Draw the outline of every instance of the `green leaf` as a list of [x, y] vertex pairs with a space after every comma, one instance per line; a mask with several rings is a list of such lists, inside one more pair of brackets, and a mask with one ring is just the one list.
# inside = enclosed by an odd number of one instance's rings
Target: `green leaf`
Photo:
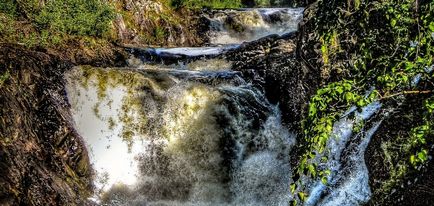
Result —
[[352, 92], [348, 92], [345, 94], [345, 98], [347, 102], [353, 102], [354, 98], [354, 94]]
[[391, 22], [391, 26], [394, 27], [395, 27], [395, 26], [397, 22], [397, 20], [396, 19], [392, 19]]
[[294, 194], [294, 193], [296, 189], [296, 184], [294, 183], [290, 185], [290, 189], [292, 194]]
[[341, 94], [344, 92], [344, 88], [340, 86], [338, 86], [335, 88], [338, 93]]
[[410, 62], [406, 62], [405, 65], [406, 63], [406, 69], [407, 71], [411, 70], [415, 67], [414, 63]]
[[325, 156], [321, 158], [321, 162], [325, 162], [324, 163], [328, 161], [328, 157], [325, 157]]
[[317, 111], [316, 105], [314, 103], [310, 103], [309, 108], [309, 117], [312, 117], [316, 115]]
[[313, 164], [309, 164], [308, 167], [309, 172], [311, 173], [313, 177], [316, 177], [316, 173], [315, 166]]
[[434, 22], [430, 22], [429, 27], [429, 28], [433, 33], [434, 31]]
[[357, 101], [357, 103], [356, 103], [358, 107], [362, 107], [365, 106], [365, 102], [364, 99], [359, 99], [361, 100]]
[[428, 159], [427, 156], [427, 151], [425, 150], [423, 150], [417, 154], [419, 159], [423, 162], [424, 162]]
[[325, 176], [321, 178], [321, 182], [325, 185], [327, 185], [328, 181], [326, 176]]
[[300, 200], [304, 202], [306, 199], [306, 194], [303, 192], [299, 192], [298, 195], [300, 199]]
[[415, 165], [416, 162], [415, 155], [411, 155], [410, 158], [410, 163], [413, 165]]

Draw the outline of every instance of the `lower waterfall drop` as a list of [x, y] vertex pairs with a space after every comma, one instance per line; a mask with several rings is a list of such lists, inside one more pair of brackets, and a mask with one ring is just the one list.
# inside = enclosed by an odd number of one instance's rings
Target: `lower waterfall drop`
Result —
[[[145, 65], [139, 68], [121, 69], [76, 68], [67, 78], [69, 83], [68, 93], [78, 131], [86, 141], [94, 168], [99, 181], [96, 185], [100, 192], [96, 200], [101, 203], [111, 205], [283, 205], [290, 201], [289, 189], [291, 170], [289, 163], [289, 152], [295, 141], [295, 137], [282, 125], [278, 106], [270, 104], [261, 91], [248, 84], [232, 71], [218, 70], [204, 72], [163, 68], [158, 69]], [[112, 137], [105, 137], [110, 132]]]

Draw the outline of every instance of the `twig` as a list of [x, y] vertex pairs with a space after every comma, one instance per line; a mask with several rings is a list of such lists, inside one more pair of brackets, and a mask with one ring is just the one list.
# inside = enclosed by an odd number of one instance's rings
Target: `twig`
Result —
[[430, 94], [434, 92], [431, 90], [425, 90], [423, 91], [403, 91], [395, 94], [384, 96], [383, 96], [379, 99], [382, 100], [392, 98], [400, 95], [404, 95], [419, 94]]

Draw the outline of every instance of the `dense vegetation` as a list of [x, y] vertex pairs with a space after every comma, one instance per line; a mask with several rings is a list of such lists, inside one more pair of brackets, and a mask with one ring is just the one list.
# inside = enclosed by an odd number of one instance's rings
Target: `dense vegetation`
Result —
[[81, 37], [79, 38], [88, 37], [101, 38], [110, 36], [111, 22], [114, 17], [114, 11], [109, 5], [98, 0], [72, 0], [48, 1], [43, 6], [39, 0], [25, 0], [23, 1], [9, 0], [0, 3], [0, 40], [3, 42], [15, 42], [23, 44], [29, 47], [38, 46], [57, 45], [72, 38]]
[[[384, 140], [384, 144], [395, 145], [393, 148], [385, 149], [385, 153], [400, 153], [391, 157], [393, 161], [389, 167], [393, 184], [385, 181], [382, 193], [387, 194], [397, 185], [404, 176], [412, 170], [420, 170], [428, 159], [428, 154], [433, 143], [434, 125], [432, 118], [434, 77], [432, 72], [434, 60], [434, 3], [430, 1], [409, 0], [389, 1], [373, 1], [355, 0], [353, 1], [320, 1], [317, 7], [310, 14], [316, 16], [307, 23], [307, 28], [316, 35], [314, 39], [309, 39], [307, 44], [303, 46], [305, 50], [314, 51], [309, 45], [315, 45], [315, 41], [320, 45], [319, 56], [315, 59], [304, 57], [311, 60], [308, 64], [320, 69], [324, 84], [310, 100], [307, 116], [303, 124], [305, 153], [299, 164], [297, 171], [298, 176], [306, 175], [316, 179], [321, 179], [327, 186], [327, 178], [330, 173], [329, 168], [325, 168], [315, 161], [317, 156], [325, 156], [328, 152], [325, 148], [327, 142], [331, 135], [333, 125], [348, 108], [355, 104], [360, 108], [378, 100], [386, 105], [398, 102], [402, 102], [409, 98], [420, 98], [424, 101], [422, 118], [414, 113], [412, 119], [417, 118], [419, 123], [402, 137], [398, 137], [388, 140]], [[307, 193], [298, 182], [291, 187], [301, 201], [305, 200]], [[370, 90], [370, 95], [365, 95]]]
[[95, 44], [95, 41], [105, 40], [106, 41], [116, 41], [115, 30], [114, 32], [113, 22], [117, 14], [121, 14], [126, 22], [129, 29], [141, 30], [149, 30], [149, 32], [143, 32], [143, 41], [151, 43], [161, 41], [168, 36], [165, 27], [174, 27], [180, 24], [179, 17], [173, 13], [178, 9], [219, 8], [236, 8], [241, 6], [240, 1], [215, 0], [211, 1], [179, 0], [161, 1], [156, 3], [166, 7], [163, 11], [163, 13], [152, 15], [152, 11], [138, 11], [154, 23], [147, 25], [152, 28], [144, 28], [132, 20], [135, 10], [125, 10], [125, 5], [118, 1], [84, 0], [61, 0], [51, 1], [27, 0], [6, 0], [0, 2], [0, 42], [23, 44], [28, 47], [34, 47], [38, 46], [47, 47], [51, 47], [60, 45], [72, 40], [75, 41], [83, 41], [87, 44]]
[[[170, 44], [169, 40], [181, 33], [194, 39], [197, 31], [185, 29], [195, 23], [189, 14], [203, 8], [217, 9], [230, 8], [237, 8], [251, 6], [262, 7], [284, 5], [283, 1], [257, 0], [246, 1], [236, 0], [214, 0], [210, 1], [190, 0], [157, 0], [140, 3], [133, 1], [123, 1], [113, 0], [109, 1], [97, 0], [52, 0], [48, 1], [36, 0], [5, 0], [0, 2], [0, 43], [16, 43], [24, 45], [30, 48], [39, 47], [58, 47], [73, 42], [79, 42], [85, 47], [90, 47], [107, 42], [119, 42], [130, 44], [132, 39], [134, 44], [156, 45], [160, 44], [165, 45]], [[124, 22], [127, 31], [121, 30]], [[195, 40], [191, 40], [190, 44], [199, 43]], [[119, 22], [119, 17], [123, 18]]]

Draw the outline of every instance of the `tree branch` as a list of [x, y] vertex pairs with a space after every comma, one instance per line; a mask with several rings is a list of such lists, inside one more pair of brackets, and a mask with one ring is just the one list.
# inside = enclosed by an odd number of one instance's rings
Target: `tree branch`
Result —
[[430, 94], [434, 92], [431, 90], [425, 90], [423, 91], [404, 91], [394, 94], [383, 96], [379, 99], [381, 100], [388, 99], [398, 96], [403, 95], [408, 95], [425, 94]]

